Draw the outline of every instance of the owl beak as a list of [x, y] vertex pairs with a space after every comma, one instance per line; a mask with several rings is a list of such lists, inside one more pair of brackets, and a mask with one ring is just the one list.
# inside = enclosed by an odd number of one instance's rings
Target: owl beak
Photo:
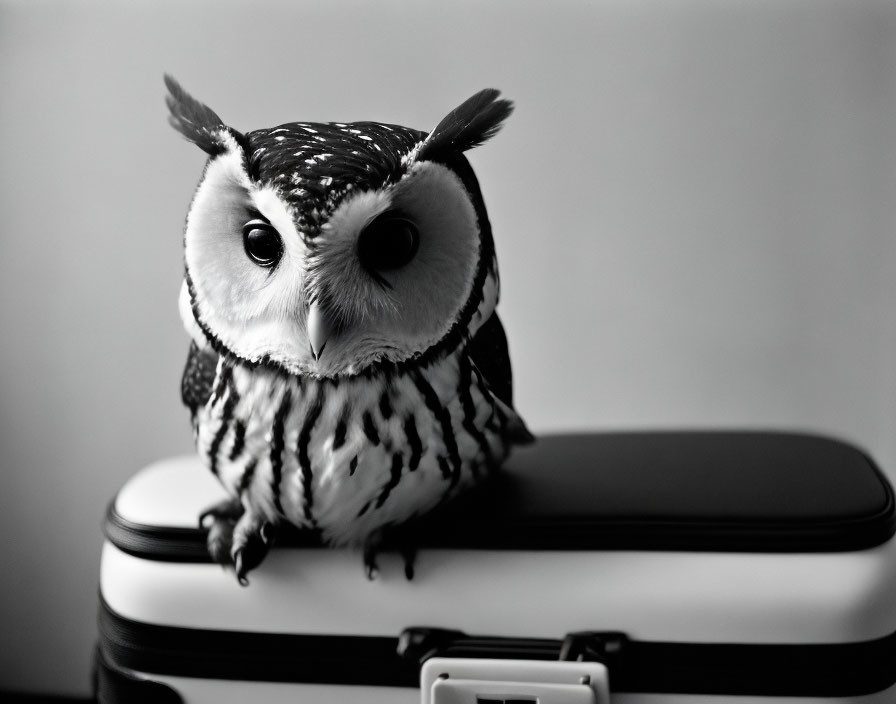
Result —
[[316, 361], [318, 361], [332, 332], [332, 326], [323, 312], [321, 306], [315, 301], [309, 305], [307, 320], [307, 331], [312, 355]]

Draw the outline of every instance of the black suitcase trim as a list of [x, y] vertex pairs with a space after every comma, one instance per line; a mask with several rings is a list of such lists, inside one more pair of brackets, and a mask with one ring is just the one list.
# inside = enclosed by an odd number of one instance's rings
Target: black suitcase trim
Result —
[[875, 640], [841, 644], [705, 644], [635, 641], [618, 634], [587, 633], [573, 634], [564, 640], [471, 637], [459, 632], [434, 629], [412, 629], [399, 637], [337, 636], [204, 630], [136, 622], [116, 614], [101, 597], [99, 619], [100, 649], [107, 666], [150, 674], [214, 679], [344, 685], [418, 687], [421, 662], [433, 656], [556, 660], [565, 657], [607, 662], [612, 691], [621, 692], [773, 696], [832, 697], [860, 696], [881, 692], [896, 684], [896, 633]]

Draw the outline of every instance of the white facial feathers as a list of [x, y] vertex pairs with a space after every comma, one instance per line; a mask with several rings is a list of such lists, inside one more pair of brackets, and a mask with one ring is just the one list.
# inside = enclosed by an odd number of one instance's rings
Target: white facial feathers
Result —
[[389, 210], [392, 204], [390, 191], [377, 190], [358, 193], [348, 198], [336, 209], [315, 240], [315, 251], [309, 256], [307, 270], [307, 291], [309, 298], [320, 301], [334, 327], [349, 327], [364, 319], [377, 308], [395, 308], [388, 291], [365, 271], [358, 257], [357, 243], [360, 233], [379, 215]]
[[[336, 317], [339, 334], [328, 342], [327, 350], [318, 362], [325, 371], [356, 369], [379, 360], [398, 362], [423, 352], [440, 341], [455, 321], [472, 292], [481, 246], [476, 214], [469, 195], [458, 177], [448, 167], [432, 162], [419, 162], [395, 186], [385, 190], [355, 194], [340, 205], [316, 240], [317, 252], [312, 257], [311, 287], [322, 294], [327, 307]], [[418, 240], [414, 256], [403, 266], [372, 272], [359, 257], [358, 242], [366, 227], [380, 216], [396, 213], [416, 227]]]
[[[289, 210], [271, 189], [259, 188], [245, 174], [241, 153], [230, 151], [209, 161], [206, 171], [194, 198], [187, 221], [185, 237], [185, 256], [187, 271], [191, 280], [201, 321], [226, 346], [240, 356], [255, 360], [267, 354], [282, 358], [298, 355], [306, 346], [300, 323], [305, 259], [308, 250], [297, 233]], [[246, 253], [243, 242], [243, 228], [255, 213], [261, 214], [278, 230], [283, 244], [283, 255], [274, 269], [265, 269], [252, 262]]]
[[[252, 361], [268, 357], [290, 371], [326, 375], [353, 374], [378, 361], [399, 362], [423, 352], [443, 339], [472, 293], [481, 247], [476, 211], [462, 182], [452, 170], [435, 162], [417, 162], [397, 184], [373, 191], [353, 192], [341, 202], [308, 245], [295, 227], [296, 216], [273, 188], [257, 186], [245, 173], [241, 155], [233, 150], [211, 160], [194, 199], [187, 223], [185, 257], [199, 318], [203, 326], [234, 354]], [[367, 246], [376, 252], [378, 236], [370, 237], [370, 223], [396, 214], [415, 235], [414, 248], [406, 262], [376, 270], [380, 261], [366, 261], [359, 251], [359, 237], [368, 236]], [[265, 269], [247, 255], [243, 240], [246, 223], [259, 215], [266, 219], [282, 239], [282, 254], [275, 265]], [[324, 352], [317, 360], [312, 353], [305, 320], [310, 301], [320, 303], [333, 332]]]

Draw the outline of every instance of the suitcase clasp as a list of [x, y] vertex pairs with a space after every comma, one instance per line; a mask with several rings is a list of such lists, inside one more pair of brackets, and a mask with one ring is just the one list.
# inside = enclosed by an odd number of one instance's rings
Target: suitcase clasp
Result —
[[398, 654], [410, 666], [420, 666], [421, 704], [610, 704], [609, 671], [619, 666], [628, 638], [621, 632], [587, 631], [568, 633], [562, 641], [556, 640], [469, 636], [460, 631], [440, 628], [416, 627], [403, 630], [398, 643]]
[[607, 668], [603, 663], [591, 662], [457, 658], [435, 658], [428, 659], [421, 672], [421, 704], [610, 704]]

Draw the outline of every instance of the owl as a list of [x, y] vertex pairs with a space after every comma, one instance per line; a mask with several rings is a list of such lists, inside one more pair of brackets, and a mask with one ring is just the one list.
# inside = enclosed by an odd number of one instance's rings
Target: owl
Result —
[[[192, 341], [182, 381], [182, 399], [190, 411], [197, 450], [231, 498], [201, 514], [212, 558], [233, 568], [240, 583], [263, 560], [280, 527], [289, 524], [313, 532], [327, 545], [360, 547], [369, 577], [376, 573], [376, 555], [389, 537], [436, 507], [482, 482], [504, 461], [513, 445], [534, 440], [512, 404], [511, 368], [504, 329], [496, 313], [500, 285], [492, 233], [478, 182], [464, 152], [492, 138], [513, 108], [495, 89], [482, 90], [454, 109], [429, 132], [376, 122], [293, 122], [243, 133], [228, 125], [166, 75], [171, 126], [209, 156], [189, 209], [184, 234], [185, 273], [179, 300], [181, 316]], [[401, 543], [409, 579], [413, 569], [413, 539]]]

